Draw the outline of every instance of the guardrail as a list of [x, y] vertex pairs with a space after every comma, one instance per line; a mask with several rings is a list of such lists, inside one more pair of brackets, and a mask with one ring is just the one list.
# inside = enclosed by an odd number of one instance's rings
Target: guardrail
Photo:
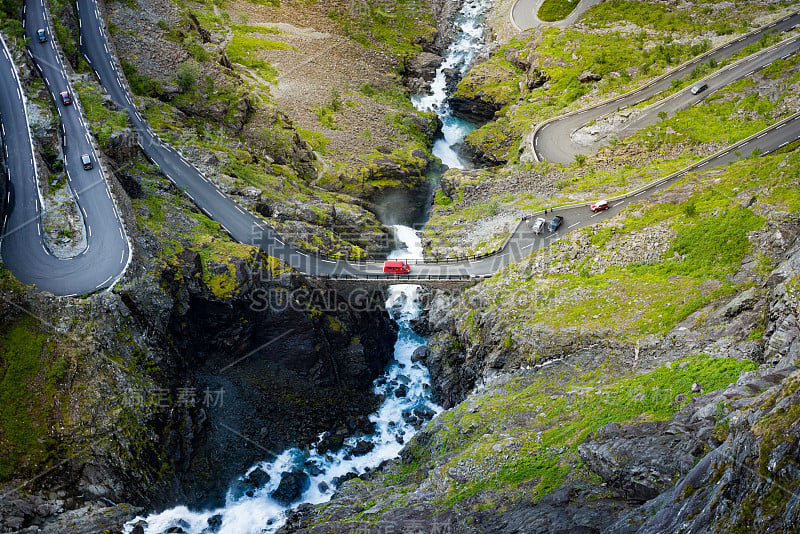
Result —
[[458, 275], [452, 274], [412, 275], [371, 274], [360, 274], [356, 275], [344, 274], [322, 274], [315, 277], [333, 280], [368, 281], [387, 281], [391, 282], [400, 281], [475, 281], [485, 279], [493, 275]]
[[[607, 105], [626, 98], [638, 92], [648, 88], [672, 76], [678, 71], [689, 66], [700, 63], [722, 49], [730, 46], [739, 41], [766, 31], [770, 28], [795, 16], [800, 15], [800, 11], [796, 11], [782, 18], [760, 27], [752, 31], [742, 35], [736, 39], [715, 47], [700, 55], [695, 57], [656, 77], [644, 84], [624, 93], [586, 107], [577, 109], [545, 120], [536, 125], [530, 136], [531, 151], [536, 162], [542, 162], [537, 153], [535, 145], [535, 140], [536, 136], [541, 129], [551, 123], [574, 115], [586, 112], [599, 107]], [[636, 102], [633, 105], [640, 103]]]

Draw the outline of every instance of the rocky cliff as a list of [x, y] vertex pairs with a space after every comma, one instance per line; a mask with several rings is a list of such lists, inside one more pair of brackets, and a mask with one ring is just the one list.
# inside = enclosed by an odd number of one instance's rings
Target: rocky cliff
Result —
[[[800, 222], [794, 209], [786, 210], [797, 156], [790, 152], [695, 176], [606, 223], [571, 236], [461, 294], [432, 293], [427, 300], [428, 316], [418, 327], [432, 335], [426, 357], [439, 403], [449, 409], [417, 434], [397, 460], [379, 471], [345, 483], [331, 502], [319, 508], [300, 508], [285, 527], [284, 532], [343, 532], [355, 528], [409, 532], [419, 529], [465, 532], [678, 532], [687, 525], [698, 532], [769, 532], [798, 528], [795, 486], [798, 369], [800, 365], [798, 278], [800, 263]], [[687, 214], [682, 208], [702, 196], [711, 203]], [[725, 253], [710, 243], [725, 243]]]
[[[2, 512], [9, 525], [42, 525], [59, 512], [93, 502], [128, 502], [161, 507], [177, 501], [209, 504], [223, 498], [229, 483], [252, 463], [289, 444], [309, 443], [322, 430], [335, 429], [344, 435], [369, 430], [365, 416], [376, 402], [370, 384], [391, 357], [393, 329], [381, 302], [363, 302], [360, 310], [349, 306], [332, 288], [311, 284], [288, 273], [275, 277], [264, 256], [236, 262], [239, 289], [232, 298], [220, 299], [202, 282], [200, 256], [191, 252], [181, 256], [185, 262], [156, 276], [132, 277], [118, 291], [81, 300], [49, 298], [5, 284], [3, 314], [5, 382], [17, 380], [16, 386], [4, 382], [4, 395], [17, 395], [24, 428], [4, 415], [1, 437], [4, 449], [3, 475], [11, 487], [25, 481], [24, 489], [50, 497], [39, 504], [12, 506]], [[18, 503], [35, 502], [19, 496]]]

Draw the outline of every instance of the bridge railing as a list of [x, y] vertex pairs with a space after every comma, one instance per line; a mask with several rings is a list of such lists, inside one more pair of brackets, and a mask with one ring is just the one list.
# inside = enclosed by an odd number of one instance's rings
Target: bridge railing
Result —
[[396, 275], [382, 273], [378, 274], [324, 274], [316, 275], [317, 278], [322, 278], [332, 280], [351, 280], [355, 281], [372, 280], [385, 282], [406, 281], [465, 281], [480, 280], [491, 277], [492, 275], [447, 274], [409, 275]]

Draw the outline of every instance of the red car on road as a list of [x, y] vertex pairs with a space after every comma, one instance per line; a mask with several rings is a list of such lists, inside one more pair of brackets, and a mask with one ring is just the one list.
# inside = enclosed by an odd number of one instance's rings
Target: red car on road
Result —
[[384, 273], [397, 274], [408, 274], [410, 271], [410, 266], [407, 262], [398, 260], [389, 260], [384, 262], [383, 271]]
[[64, 91], [60, 93], [60, 95], [63, 105], [70, 105], [72, 102], [71, 96], [69, 92], [68, 91]]
[[604, 200], [600, 200], [595, 202], [591, 204], [590, 208], [592, 212], [598, 212], [600, 211], [609, 209], [609, 205], [608, 201]]

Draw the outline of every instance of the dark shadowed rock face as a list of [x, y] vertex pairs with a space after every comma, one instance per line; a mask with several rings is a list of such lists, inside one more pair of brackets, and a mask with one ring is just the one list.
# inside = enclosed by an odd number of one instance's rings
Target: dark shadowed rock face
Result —
[[466, 98], [458, 96], [451, 96], [447, 101], [450, 106], [452, 114], [457, 117], [475, 124], [484, 124], [490, 121], [494, 118], [495, 113], [501, 109], [501, 105], [486, 99], [482, 98], [482, 94], [478, 93], [474, 98]]
[[285, 506], [297, 501], [305, 490], [309, 487], [310, 481], [309, 476], [302, 471], [291, 471], [282, 473], [280, 482], [278, 486], [270, 495], [273, 499]]
[[[185, 371], [178, 374], [197, 391], [197, 407], [203, 415], [190, 440], [181, 440], [182, 452], [178, 470], [187, 499], [198, 504], [218, 503], [231, 483], [254, 462], [268, 458], [289, 445], [308, 445], [323, 431], [338, 427], [345, 436], [362, 428], [363, 415], [375, 409], [378, 400], [371, 390], [372, 383], [391, 358], [396, 330], [379, 301], [367, 311], [356, 311], [345, 305], [334, 289], [283, 274], [280, 279], [260, 280], [259, 276], [243, 277], [240, 296], [231, 300], [215, 299], [205, 292], [190, 290], [181, 299], [182, 305], [173, 307], [170, 322], [171, 338], [184, 359]], [[295, 305], [301, 292], [306, 307]], [[179, 295], [187, 290], [185, 286], [173, 288]]]
[[646, 423], [621, 429], [617, 424], [608, 425], [597, 432], [597, 437], [591, 438], [579, 447], [581, 458], [589, 468], [598, 474], [611, 485], [619, 490], [626, 499], [644, 501], [651, 499], [672, 485], [675, 475], [686, 475], [703, 451], [703, 444], [697, 437], [701, 430], [709, 437], [713, 428], [714, 419], [704, 424], [675, 418], [671, 421]]

